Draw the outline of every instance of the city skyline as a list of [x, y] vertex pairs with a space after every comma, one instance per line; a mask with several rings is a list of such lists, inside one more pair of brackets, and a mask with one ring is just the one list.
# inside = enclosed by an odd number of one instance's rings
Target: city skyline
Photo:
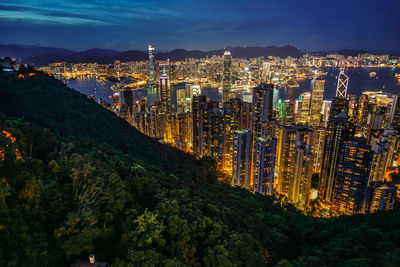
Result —
[[395, 0], [383, 5], [376, 5], [373, 1], [353, 2], [335, 1], [321, 3], [316, 1], [284, 1], [280, 2], [266, 1], [261, 2], [255, 1], [220, 1], [216, 3], [208, 1], [194, 2], [171, 1], [166, 4], [160, 1], [154, 1], [150, 3], [134, 2], [121, 0], [108, 3], [93, 1], [33, 1], [28, 4], [21, 1], [6, 1], [0, 4], [0, 20], [2, 24], [0, 31], [3, 43], [12, 43], [58, 47], [76, 50], [82, 50], [97, 47], [119, 50], [141, 49], [151, 43], [163, 50], [170, 50], [176, 48], [209, 50], [232, 46], [246, 46], [293, 45], [304, 51], [331, 51], [341, 49], [360, 49], [376, 51], [386, 51], [397, 50], [400, 45], [400, 38], [397, 32], [399, 25], [396, 15], [399, 5]]

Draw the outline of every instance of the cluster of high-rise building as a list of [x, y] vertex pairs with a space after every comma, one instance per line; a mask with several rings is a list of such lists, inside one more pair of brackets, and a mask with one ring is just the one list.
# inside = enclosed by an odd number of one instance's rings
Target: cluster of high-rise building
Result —
[[[276, 100], [276, 87], [286, 80], [304, 77], [308, 66], [328, 65], [345, 60], [341, 55], [331, 55], [326, 58], [307, 55], [298, 59], [287, 58], [283, 60], [272, 57], [265, 59], [255, 59], [254, 64], [262, 67], [258, 69], [250, 67], [249, 60], [233, 59], [229, 50], [220, 57], [208, 58], [204, 61], [191, 59], [186, 60], [194, 66], [174, 65], [169, 62], [155, 62], [154, 47], [149, 45], [148, 77], [146, 85], [147, 97], [135, 102], [132, 97], [132, 92], [124, 91], [123, 105], [118, 94], [114, 95], [114, 110], [124, 117], [141, 132], [156, 139], [199, 157], [212, 157], [217, 161], [222, 171], [230, 175], [232, 186], [239, 186], [260, 194], [272, 196], [288, 201], [303, 211], [312, 211], [315, 216], [334, 216], [373, 212], [393, 209], [398, 190], [390, 180], [400, 159], [400, 102], [398, 96], [379, 92], [365, 92], [360, 96], [348, 94], [349, 78], [342, 67], [338, 74], [336, 94], [331, 101], [324, 100], [325, 80], [314, 71], [311, 92], [301, 93], [298, 99]], [[204, 92], [205, 85], [213, 83], [222, 91], [222, 101], [211, 100]], [[352, 64], [365, 64], [369, 62], [388, 62], [390, 58], [365, 55], [351, 59]], [[182, 69], [187, 69], [189, 78], [178, 78]], [[304, 66], [293, 71], [295, 64]], [[213, 67], [206, 69], [204, 62]], [[124, 72], [124, 65], [118, 70]], [[284, 66], [277, 69], [278, 63]], [[238, 71], [246, 66], [244, 72]], [[142, 62], [137, 66], [144, 67]]]

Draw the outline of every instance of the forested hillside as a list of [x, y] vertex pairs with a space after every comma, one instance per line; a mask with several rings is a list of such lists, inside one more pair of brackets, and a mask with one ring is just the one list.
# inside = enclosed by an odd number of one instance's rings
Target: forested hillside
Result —
[[115, 266], [348, 266], [400, 266], [400, 215], [398, 211], [325, 220], [305, 216], [289, 205], [278, 203], [271, 198], [253, 194], [243, 189], [217, 184], [218, 173], [211, 159], [198, 160], [178, 150], [161, 144], [139, 133], [120, 118], [54, 79], [32, 69], [22, 68], [20, 74], [0, 75], [0, 266], [67, 266], [76, 259], [86, 259], [89, 253], [95, 253], [97, 261], [105, 261]]

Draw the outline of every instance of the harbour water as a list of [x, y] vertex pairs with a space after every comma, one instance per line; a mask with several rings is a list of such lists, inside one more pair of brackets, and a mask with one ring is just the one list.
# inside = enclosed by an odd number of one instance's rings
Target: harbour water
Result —
[[[400, 69], [382, 68], [349, 68], [345, 70], [345, 74], [349, 76], [348, 94], [360, 95], [364, 91], [381, 91], [394, 94], [400, 94], [400, 83], [395, 77], [395, 73], [400, 73]], [[68, 86], [86, 95], [91, 94], [95, 95], [97, 99], [101, 99], [109, 103], [111, 103], [114, 92], [110, 89], [111, 85], [103, 84], [96, 80], [95, 76], [83, 76], [68, 81]], [[296, 88], [281, 88], [277, 90], [275, 98], [286, 99], [294, 99], [298, 98], [299, 94], [312, 91], [312, 86], [313, 80], [309, 79], [298, 81], [300, 87]], [[337, 83], [337, 77], [339, 72], [339, 68], [329, 68], [327, 71], [327, 75], [322, 76], [326, 81], [324, 99], [329, 100], [335, 95]], [[221, 95], [217, 88], [204, 88], [202, 92], [213, 100], [218, 101], [222, 98]], [[138, 90], [133, 92], [134, 100], [138, 100], [147, 95], [146, 90]], [[370, 77], [370, 72], [376, 72], [376, 77]]]

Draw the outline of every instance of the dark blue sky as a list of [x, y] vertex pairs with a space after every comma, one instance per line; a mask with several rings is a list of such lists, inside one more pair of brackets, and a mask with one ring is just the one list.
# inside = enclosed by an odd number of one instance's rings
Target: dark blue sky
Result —
[[163, 50], [177, 48], [209, 50], [229, 46], [259, 46], [292, 44], [304, 51], [333, 50], [344, 48], [382, 50], [400, 50], [400, 0], [338, 0], [334, 1], [322, 0], [205, 0], [149, 0], [145, 1], [123, 0], [108, 1], [103, 0], [0, 0], [0, 42], [60, 47], [79, 50], [95, 47], [110, 48], [119, 50], [144, 49], [150, 43]]

